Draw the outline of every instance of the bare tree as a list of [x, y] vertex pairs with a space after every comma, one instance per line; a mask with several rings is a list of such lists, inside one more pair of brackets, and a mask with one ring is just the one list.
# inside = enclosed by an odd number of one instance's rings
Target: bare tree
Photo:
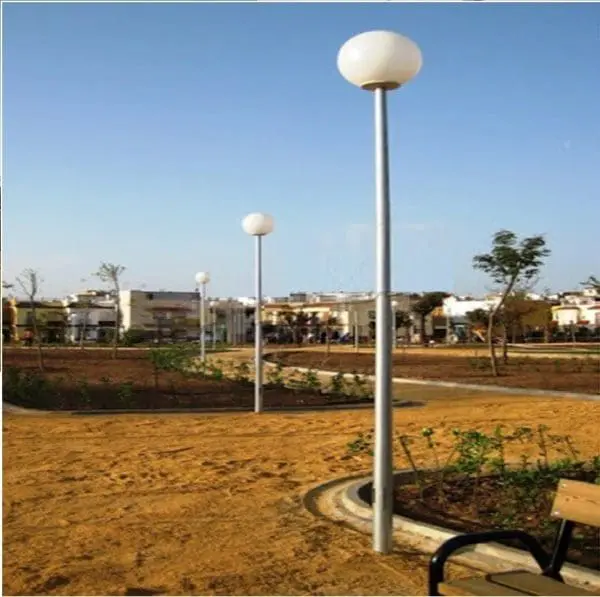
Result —
[[36, 306], [36, 302], [42, 280], [37, 270], [27, 268], [16, 279], [17, 284], [25, 295], [30, 303], [31, 321], [33, 337], [38, 349], [38, 361], [40, 370], [44, 371], [44, 356], [42, 346], [42, 340], [39, 330]]
[[498, 371], [494, 345], [493, 333], [496, 316], [502, 308], [506, 299], [517, 286], [527, 286], [537, 278], [544, 263], [544, 258], [550, 254], [550, 250], [546, 246], [546, 241], [542, 235], [537, 235], [519, 240], [514, 232], [506, 230], [502, 230], [494, 234], [490, 253], [476, 255], [473, 259], [473, 267], [488, 274], [496, 284], [502, 288], [500, 300], [490, 311], [488, 322], [488, 332], [487, 337], [490, 360], [493, 376], [498, 376]]
[[329, 314], [325, 314], [324, 319], [325, 331], [326, 349], [326, 353], [330, 355], [331, 349], [331, 338], [332, 332], [331, 328], [334, 327], [334, 328], [338, 325], [338, 321], [337, 317], [332, 316]]
[[593, 275], [590, 275], [586, 281], [580, 283], [581, 285], [591, 287], [597, 292], [600, 292], [600, 278], [597, 277]]
[[85, 341], [87, 333], [89, 321], [90, 314], [92, 307], [92, 301], [87, 298], [79, 301], [78, 305], [81, 315], [82, 319], [79, 325], [79, 345], [82, 351], [85, 347]]
[[121, 324], [120, 282], [120, 279], [127, 267], [120, 265], [107, 262], [102, 262], [97, 272], [93, 274], [103, 282], [111, 285], [114, 293], [115, 307], [115, 322], [113, 342], [113, 358], [117, 357], [119, 339]]

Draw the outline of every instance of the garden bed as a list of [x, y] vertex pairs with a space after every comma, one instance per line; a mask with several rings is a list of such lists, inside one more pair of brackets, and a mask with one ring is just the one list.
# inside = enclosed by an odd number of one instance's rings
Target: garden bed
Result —
[[[400, 435], [396, 437], [397, 450], [412, 473], [408, 484], [405, 476], [396, 478], [394, 509], [396, 514], [462, 533], [496, 529], [522, 529], [537, 537], [547, 551], [551, 550], [559, 521], [549, 518], [558, 481], [563, 478], [600, 484], [600, 455], [597, 451], [583, 458], [570, 435], [553, 434], [547, 425], [540, 424], [536, 428], [523, 426], [510, 429], [498, 424], [491, 432], [478, 429], [442, 428], [438, 431], [426, 426], [418, 435]], [[575, 529], [567, 561], [600, 571], [600, 529], [578, 524]], [[348, 452], [354, 456], [363, 455], [372, 456], [374, 435], [372, 430], [359, 433], [355, 439], [347, 444]], [[361, 498], [370, 504], [372, 492], [367, 484], [360, 492]]]
[[[437, 354], [433, 348], [429, 354], [405, 352], [395, 354], [393, 358], [393, 377], [524, 388], [595, 394], [600, 394], [600, 358], [593, 356], [583, 359], [558, 358], [554, 359], [534, 359], [510, 357], [507, 365], [499, 359], [500, 377], [491, 376], [489, 361], [483, 347], [477, 357], [449, 356]], [[271, 353], [268, 358], [291, 367], [304, 367], [348, 373], [354, 372], [371, 375], [375, 372], [375, 358], [373, 353], [328, 352], [324, 351], [284, 351]]]
[[[39, 371], [37, 349], [5, 349], [3, 355], [3, 400], [19, 406], [47, 410], [169, 409], [178, 408], [251, 408], [254, 403], [254, 385], [250, 379], [247, 365], [241, 365], [235, 379], [227, 379], [219, 368], [213, 365], [204, 372], [187, 370], [190, 355], [177, 349], [141, 350], [123, 350], [113, 360], [110, 351], [100, 351], [53, 349], [44, 352], [44, 371]], [[275, 408], [321, 406], [369, 402], [368, 398], [321, 392], [320, 388], [290, 388], [266, 384], [264, 390], [264, 408]]]
[[[450, 529], [459, 533], [465, 533], [498, 529], [521, 529], [537, 537], [547, 551], [551, 551], [559, 521], [549, 518], [557, 482], [555, 475], [550, 475], [534, 486], [508, 484], [499, 477], [485, 477], [481, 480], [474, 499], [474, 479], [458, 478], [444, 482], [441, 493], [435, 478], [426, 480], [422, 498], [421, 490], [416, 484], [408, 485], [398, 484], [395, 489], [394, 513], [419, 521]], [[567, 561], [595, 570], [600, 570], [600, 529], [579, 524], [575, 529]], [[595, 472], [578, 472], [564, 475], [581, 481], [594, 482]], [[518, 543], [504, 542], [509, 546], [520, 548]]]

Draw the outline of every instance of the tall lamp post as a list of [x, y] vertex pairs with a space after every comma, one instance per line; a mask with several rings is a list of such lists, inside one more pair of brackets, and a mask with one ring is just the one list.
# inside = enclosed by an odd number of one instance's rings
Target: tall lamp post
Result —
[[201, 356], [201, 362], [204, 364], [206, 360], [205, 324], [205, 306], [207, 285], [210, 280], [210, 275], [206, 272], [198, 272], [195, 277], [195, 279], [200, 291], [199, 310], [199, 316]]
[[260, 213], [251, 213], [244, 218], [242, 222], [242, 228], [248, 234], [255, 237], [255, 292], [256, 296], [255, 319], [255, 413], [260, 413], [263, 409], [263, 394], [262, 383], [263, 379], [262, 342], [262, 237], [272, 232], [274, 228], [274, 222], [272, 217], [266, 214]]
[[376, 206], [376, 341], [375, 442], [373, 496], [373, 547], [376, 552], [386, 554], [392, 551], [393, 480], [392, 420], [393, 419], [391, 369], [392, 351], [390, 294], [391, 288], [390, 245], [391, 246], [387, 124], [387, 92], [398, 88], [406, 83], [418, 73], [422, 64], [422, 57], [418, 46], [408, 38], [390, 31], [372, 31], [357, 35], [349, 40], [340, 48], [337, 59], [338, 68], [343, 77], [354, 85], [374, 93]]

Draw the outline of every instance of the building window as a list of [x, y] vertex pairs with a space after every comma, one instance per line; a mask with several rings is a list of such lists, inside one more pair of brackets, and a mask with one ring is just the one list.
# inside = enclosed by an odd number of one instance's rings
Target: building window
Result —
[[374, 320], [376, 317], [376, 311], [372, 310], [370, 310], [369, 312], [368, 310], [368, 315], [369, 319]]
[[154, 298], [154, 294], [152, 293], [146, 293], [146, 299], [150, 301], [152, 301]]

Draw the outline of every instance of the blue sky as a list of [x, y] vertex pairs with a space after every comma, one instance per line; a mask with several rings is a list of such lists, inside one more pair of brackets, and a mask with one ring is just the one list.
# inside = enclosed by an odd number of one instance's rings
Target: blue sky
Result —
[[264, 242], [264, 291], [272, 295], [296, 290], [369, 289], [374, 287], [372, 96], [349, 85], [336, 70], [338, 47], [352, 35], [370, 29], [392, 29], [411, 37], [422, 49], [425, 65], [416, 79], [389, 98], [393, 226], [393, 283], [396, 290], [444, 289], [461, 293], [486, 291], [488, 280], [472, 270], [471, 256], [489, 248], [492, 233], [504, 227], [524, 235], [546, 233], [552, 253], [539, 286], [556, 289], [573, 286], [592, 273], [599, 274], [600, 166], [600, 5], [596, 4], [264, 4], [3, 4], [3, 150], [4, 279], [11, 281], [25, 266], [39, 269], [44, 279], [44, 295], [60, 295], [80, 288], [102, 260], [125, 264], [127, 287], [193, 289], [195, 271], [210, 270], [214, 295], [252, 295], [252, 242], [241, 230], [241, 219], [250, 211], [266, 211], [274, 216], [277, 229]]

